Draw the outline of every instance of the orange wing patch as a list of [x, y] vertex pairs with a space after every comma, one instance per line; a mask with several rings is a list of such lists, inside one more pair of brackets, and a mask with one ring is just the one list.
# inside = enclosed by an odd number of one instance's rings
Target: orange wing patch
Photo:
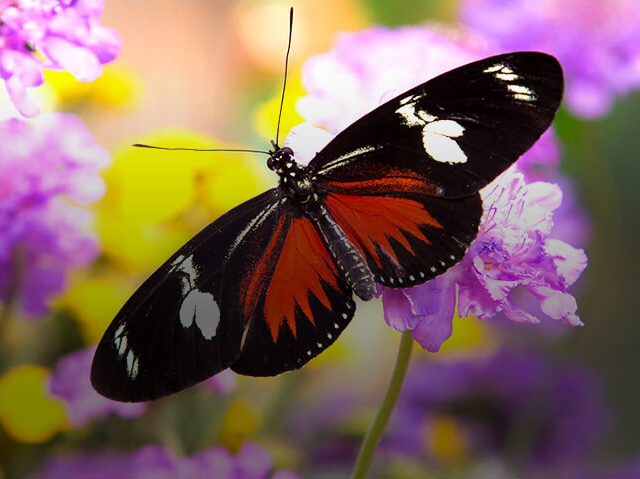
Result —
[[423, 233], [419, 226], [426, 225], [437, 228], [443, 228], [438, 221], [431, 216], [421, 203], [410, 199], [379, 196], [361, 196], [345, 195], [332, 193], [327, 196], [326, 204], [329, 211], [336, 221], [346, 233], [352, 243], [358, 247], [362, 253], [368, 252], [378, 266], [382, 268], [382, 262], [375, 245], [376, 243], [393, 259], [397, 262], [397, 258], [389, 240], [393, 238], [405, 247], [411, 254], [415, 255], [406, 235], [409, 234], [429, 244], [429, 240]]
[[322, 286], [321, 279], [336, 290], [340, 291], [337, 279], [338, 271], [320, 237], [310, 221], [305, 218], [300, 218], [293, 221], [289, 230], [283, 247], [266, 294], [265, 305], [265, 317], [274, 342], [277, 340], [279, 330], [283, 322], [287, 323], [294, 336], [296, 336], [295, 309], [297, 305], [311, 322], [315, 323], [309, 302], [310, 295], [314, 295], [327, 309], [331, 310], [331, 303]]

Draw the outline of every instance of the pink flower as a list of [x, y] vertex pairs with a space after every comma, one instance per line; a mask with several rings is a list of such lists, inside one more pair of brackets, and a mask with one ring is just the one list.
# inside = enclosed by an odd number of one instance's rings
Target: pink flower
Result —
[[16, 307], [28, 315], [36, 316], [47, 312], [47, 299], [63, 290], [67, 270], [87, 264], [94, 259], [99, 249], [97, 239], [91, 230], [92, 213], [81, 205], [90, 203], [102, 197], [105, 187], [98, 171], [109, 164], [110, 158], [106, 150], [95, 144], [91, 135], [77, 117], [67, 114], [50, 114], [40, 118], [32, 125], [16, 118], [0, 124], [0, 156], [3, 171], [0, 180], [0, 265], [3, 273], [0, 277], [0, 299], [6, 301], [10, 298], [16, 301]]
[[[32, 117], [39, 113], [39, 108], [29, 97], [26, 89], [40, 85], [43, 81], [42, 71], [44, 68], [57, 70], [68, 70], [78, 81], [91, 82], [102, 74], [102, 64], [112, 61], [118, 54], [120, 43], [117, 33], [111, 29], [98, 25], [98, 19], [102, 10], [102, 2], [98, 0], [48, 0], [44, 1], [22, 0], [6, 0], [0, 6], [0, 76], [4, 81], [10, 97], [23, 116]], [[36, 57], [37, 52], [43, 59]]]
[[[550, 237], [553, 225], [553, 212], [561, 205], [562, 193], [557, 185], [541, 182], [527, 184], [516, 168], [510, 168], [482, 191], [484, 211], [478, 234], [462, 261], [437, 278], [423, 285], [401, 290], [384, 289], [383, 300], [386, 321], [392, 328], [400, 331], [412, 330], [414, 339], [430, 352], [438, 351], [442, 343], [451, 335], [453, 314], [456, 302], [460, 316], [474, 315], [480, 319], [487, 319], [502, 313], [515, 322], [538, 323], [545, 316], [576, 327], [583, 324], [577, 314], [577, 302], [568, 290], [586, 268], [587, 258], [583, 250], [574, 248], [565, 242]], [[535, 314], [518, 305], [512, 294], [521, 290], [527, 292], [537, 300], [541, 310]]]

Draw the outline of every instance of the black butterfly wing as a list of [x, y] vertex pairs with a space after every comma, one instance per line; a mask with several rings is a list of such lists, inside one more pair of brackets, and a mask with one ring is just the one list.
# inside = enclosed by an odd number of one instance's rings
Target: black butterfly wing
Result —
[[552, 56], [536, 52], [520, 52], [495, 56], [454, 69], [410, 90], [377, 108], [352, 124], [334, 138], [309, 164], [321, 180], [341, 184], [350, 190], [379, 192], [378, 186], [395, 190], [403, 189], [402, 178], [424, 183], [423, 193], [433, 196], [452, 198], [472, 195], [491, 181], [531, 147], [550, 125], [560, 104], [563, 90], [563, 73], [558, 61]]
[[252, 274], [252, 266], [272, 240], [280, 214], [282, 197], [277, 189], [272, 189], [248, 201], [217, 219], [188, 242], [143, 283], [126, 303], [110, 325], [98, 346], [92, 366], [91, 378], [94, 388], [106, 397], [124, 401], [141, 401], [157, 398], [183, 389], [207, 378], [228, 367], [237, 360], [241, 353], [241, 343], [246, 324], [239, 312], [242, 307], [238, 286], [246, 276]]
[[412, 89], [372, 111], [340, 133], [310, 162], [320, 193], [324, 196], [328, 210], [366, 259], [378, 282], [388, 287], [405, 287], [422, 283], [438, 275], [460, 260], [476, 234], [482, 213], [482, 206], [478, 191], [519, 158], [550, 125], [560, 104], [563, 87], [562, 69], [556, 59], [548, 55], [534, 52], [523, 52], [496, 56], [460, 67]]

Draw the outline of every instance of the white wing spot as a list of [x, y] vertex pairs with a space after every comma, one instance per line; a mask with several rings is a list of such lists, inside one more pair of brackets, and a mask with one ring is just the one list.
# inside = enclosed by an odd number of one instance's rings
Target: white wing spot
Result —
[[420, 126], [426, 123], [434, 122], [438, 118], [424, 111], [416, 111], [414, 104], [401, 104], [403, 105], [394, 111], [401, 116], [404, 120], [404, 124], [407, 126]]
[[334, 329], [338, 329], [340, 328], [339, 324], [334, 322]]
[[536, 96], [533, 91], [529, 88], [521, 85], [514, 85], [512, 84], [507, 86], [508, 90], [512, 92], [515, 99], [526, 101], [536, 101]]
[[120, 336], [124, 330], [125, 329], [125, 325], [123, 324], [121, 324], [117, 329], [114, 334], [114, 338]]
[[311, 356], [312, 355], [312, 351], [310, 350], [307, 351], [307, 356]]
[[504, 68], [504, 65], [502, 64], [495, 64], [483, 70], [483, 73], [493, 73]]
[[414, 275], [409, 275], [409, 279], [410, 281], [414, 281], [416, 279]]
[[129, 351], [126, 358], [126, 362], [127, 372], [128, 376], [134, 379], [137, 377], [138, 371], [138, 359], [133, 352], [134, 351]]
[[346, 320], [349, 317], [347, 313], [342, 313], [342, 318]]
[[215, 335], [220, 319], [220, 313], [219, 308], [212, 294], [208, 293], [204, 293], [198, 290], [191, 290], [184, 299], [181, 305], [179, 315], [181, 324], [186, 328], [191, 326], [194, 321], [200, 330], [203, 337], [208, 340], [212, 339]]
[[322, 349], [323, 347], [322, 343], [317, 342], [319, 343], [317, 343], [318, 348]]
[[421, 278], [425, 278], [425, 276], [426, 276], [424, 272], [421, 271], [419, 274]]
[[332, 338], [333, 337], [331, 333], [327, 333], [327, 337], [330, 341]]
[[463, 164], [467, 162], [467, 156], [454, 139], [462, 136], [465, 130], [463, 126], [452, 120], [439, 120], [426, 124], [423, 129], [423, 145], [425, 150], [434, 160], [442, 163], [457, 164]]
[[493, 73], [496, 78], [503, 81], [512, 81], [517, 79], [520, 77], [510, 68], [502, 64], [496, 64], [489, 67], [484, 70], [483, 69], [483, 73]]
[[118, 340], [119, 340], [117, 345], [118, 349], [118, 357], [122, 357], [126, 351], [127, 349], [127, 336], [123, 336], [118, 338]]
[[436, 273], [437, 270], [435, 266], [432, 266], [430, 269], [432, 273]]
[[515, 80], [519, 78], [519, 76], [513, 73], [496, 73], [495, 76], [497, 79], [505, 81], [511, 81]]

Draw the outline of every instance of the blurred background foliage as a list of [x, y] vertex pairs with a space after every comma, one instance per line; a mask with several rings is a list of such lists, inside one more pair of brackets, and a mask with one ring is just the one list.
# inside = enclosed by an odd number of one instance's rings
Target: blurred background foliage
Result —
[[[394, 26], [432, 22], [455, 24], [458, 13], [456, 2], [362, 0], [349, 2], [180, 2], [106, 2], [101, 23], [117, 30], [122, 42], [121, 53], [98, 80], [89, 84], [76, 82], [68, 73], [49, 73], [36, 94], [43, 109], [72, 112], [81, 117], [99, 144], [111, 152], [113, 164], [103, 172], [107, 195], [93, 206], [103, 253], [94, 263], [73, 273], [63, 294], [51, 303], [51, 312], [37, 321], [23, 321], [19, 312], [4, 310], [1, 324], [0, 431], [2, 477], [19, 478], [35, 471], [45, 456], [86, 451], [130, 451], [149, 443], [160, 444], [186, 456], [220, 443], [235, 454], [246, 439], [257, 442], [272, 454], [275, 464], [314, 478], [310, 455], [348, 465], [341, 473], [329, 469], [326, 477], [344, 477], [370, 416], [380, 401], [392, 367], [398, 336], [383, 323], [380, 300], [358, 305], [358, 313], [338, 343], [300, 371], [273, 378], [236, 378], [237, 384], [218, 394], [200, 386], [149, 404], [143, 414], [131, 419], [113, 415], [73, 426], [59, 401], [46, 394], [44, 383], [62, 356], [95, 343], [122, 304], [147, 275], [189, 238], [221, 213], [275, 184], [262, 158], [247, 154], [163, 152], [130, 148], [132, 143], [209, 148], [267, 148], [275, 130], [287, 36], [289, 6], [295, 7], [294, 35], [288, 87], [284, 105], [281, 138], [300, 120], [294, 102], [305, 93], [300, 80], [301, 64], [311, 56], [331, 49], [341, 31], [357, 31], [372, 25]], [[576, 180], [576, 194], [590, 216], [589, 267], [574, 289], [584, 327], [541, 334], [535, 326], [494, 324], [459, 318], [454, 323], [454, 335], [437, 355], [416, 350], [414, 361], [442, 362], [487, 356], [506, 344], [514, 350], [535, 350], [561, 364], [578, 364], [592, 372], [600, 384], [612, 421], [597, 449], [598, 459], [610, 464], [636, 457], [640, 448], [640, 382], [636, 371], [639, 364], [640, 188], [639, 92], [617, 101], [610, 115], [588, 122], [561, 110], [555, 128], [563, 147], [561, 169]], [[376, 466], [389, 477], [407, 477], [411, 474], [455, 472], [463, 457], [473, 452], [453, 414], [441, 414], [422, 432], [437, 464], [398, 459], [383, 451]], [[317, 452], [320, 444], [329, 444], [326, 457]]]

